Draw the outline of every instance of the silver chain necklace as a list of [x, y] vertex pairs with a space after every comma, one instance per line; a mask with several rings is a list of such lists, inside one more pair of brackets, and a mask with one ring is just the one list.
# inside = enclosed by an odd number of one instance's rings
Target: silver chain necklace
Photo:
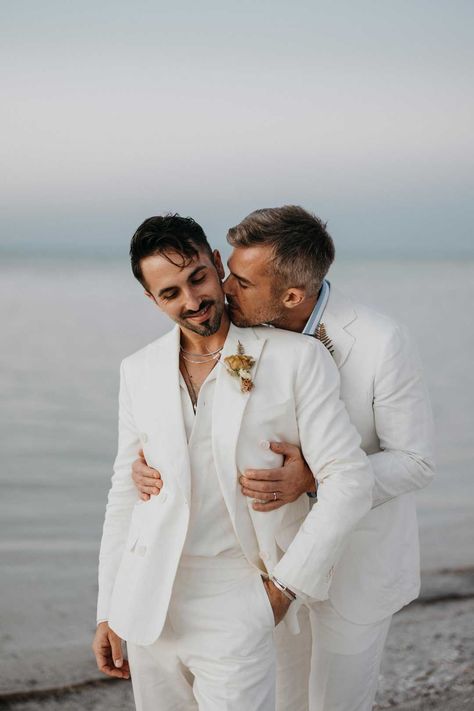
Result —
[[216, 350], [212, 352], [202, 353], [197, 353], [186, 351], [180, 344], [180, 349], [182, 353], [184, 353], [188, 355], [202, 357], [212, 356], [222, 351], [223, 347], [223, 345]]
[[[208, 353], [204, 354], [200, 353], [194, 353], [184, 350], [180, 345], [181, 356], [183, 360], [194, 364], [206, 364], [219, 359], [223, 348], [223, 345], [215, 351]], [[188, 356], [193, 356], [191, 358]]]

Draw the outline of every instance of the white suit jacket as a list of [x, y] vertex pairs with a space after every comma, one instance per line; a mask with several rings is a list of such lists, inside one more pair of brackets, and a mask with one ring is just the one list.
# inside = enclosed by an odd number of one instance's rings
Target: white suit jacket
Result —
[[[311, 509], [306, 495], [272, 513], [255, 513], [247, 499], [260, 553], [267, 570], [316, 601], [326, 599], [334, 567], [350, 531], [371, 508], [373, 477], [368, 459], [359, 447], [360, 439], [339, 397], [339, 374], [325, 347], [311, 337], [265, 328], [239, 329], [231, 325], [221, 358], [236, 353], [238, 340], [256, 361], [252, 371], [255, 388], [248, 394], [241, 393], [238, 379], [232, 377], [220, 362], [213, 405], [213, 445], [216, 468], [224, 498], [244, 552], [248, 543], [248, 528], [237, 514], [242, 507], [238, 474], [246, 468], [279, 466], [282, 458], [261, 446], [261, 440], [286, 440], [301, 446], [304, 456], [321, 481], [318, 503]], [[179, 332], [178, 327], [122, 362], [119, 413], [119, 445], [107, 506], [100, 554], [98, 619], [105, 619], [122, 638], [138, 644], [153, 644], [162, 630], [188, 526], [191, 479], [179, 390]], [[147, 462], [161, 472], [164, 484], [160, 494], [147, 502], [139, 501], [131, 476], [131, 465], [143, 445]]]
[[369, 456], [375, 479], [373, 508], [359, 523], [349, 537], [343, 554], [335, 570], [330, 590], [330, 599], [333, 605], [345, 618], [358, 623], [370, 623], [390, 615], [415, 598], [419, 592], [419, 546], [414, 492], [428, 484], [434, 474], [433, 453], [433, 424], [429, 400], [423, 381], [420, 362], [406, 332], [391, 319], [359, 304], [355, 304], [331, 286], [329, 300], [322, 319], [334, 347], [334, 358], [341, 375], [341, 395], [353, 423], [361, 436], [363, 449]]

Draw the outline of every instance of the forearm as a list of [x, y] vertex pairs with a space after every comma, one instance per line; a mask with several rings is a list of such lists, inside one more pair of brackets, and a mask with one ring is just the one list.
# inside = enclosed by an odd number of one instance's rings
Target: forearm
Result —
[[[323, 349], [313, 355], [306, 368], [301, 369], [298, 383], [296, 411], [302, 454], [312, 472], [316, 473], [318, 485], [318, 500], [312, 508], [273, 573], [289, 587], [300, 591], [316, 600], [326, 599], [333, 567], [337, 561], [349, 533], [370, 509], [372, 504], [373, 476], [369, 460], [360, 447], [360, 437], [351, 423], [346, 410], [339, 398], [339, 375], [328, 353]], [[315, 345], [308, 342], [308, 351]]]
[[99, 590], [97, 615], [98, 619], [106, 619], [108, 615], [108, 607], [115, 579], [126, 543], [133, 508], [139, 497], [131, 476], [131, 468], [141, 446], [137, 429], [131, 411], [130, 398], [127, 389], [123, 363], [122, 363], [119, 402], [119, 427], [118, 450], [114, 465], [114, 469], [106, 509], [99, 558]]
[[432, 411], [418, 355], [404, 329], [394, 328], [390, 338], [381, 349], [374, 387], [373, 411], [376, 433], [379, 441], [380, 451], [369, 455], [375, 477], [374, 494], [374, 507], [401, 495], [421, 489], [430, 482], [434, 474], [434, 431]]
[[114, 486], [110, 489], [108, 500], [99, 555], [99, 569], [98, 573], [99, 587], [97, 610], [97, 620], [107, 619], [109, 603], [118, 569], [123, 555], [128, 534], [133, 507], [137, 500], [137, 493], [132, 484], [128, 490], [114, 490]]
[[397, 450], [385, 450], [369, 456], [375, 478], [372, 509], [398, 496], [424, 488], [433, 478], [435, 471], [433, 459], [428, 455], [423, 456], [419, 454]]
[[307, 516], [285, 554], [275, 568], [273, 574], [282, 580], [290, 588], [315, 600], [326, 599], [334, 566], [337, 562], [350, 533], [365, 514], [370, 510], [372, 485], [373, 481], [368, 460], [364, 457], [357, 466], [352, 461], [350, 469], [335, 471], [325, 477], [318, 487], [318, 499]]

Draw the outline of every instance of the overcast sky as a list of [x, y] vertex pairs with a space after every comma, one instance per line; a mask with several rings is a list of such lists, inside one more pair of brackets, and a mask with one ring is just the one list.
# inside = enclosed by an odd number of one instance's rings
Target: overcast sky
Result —
[[257, 208], [298, 202], [327, 220], [340, 255], [437, 257], [474, 255], [473, 224], [474, 211], [473, 140], [474, 3], [470, 0], [385, 0], [336, 2], [260, 0], [179, 2], [137, 1], [4, 0], [0, 6], [2, 82], [0, 248], [40, 251], [55, 249], [125, 255], [132, 230], [147, 216], [173, 210], [199, 219], [213, 243], [223, 245], [226, 229]]

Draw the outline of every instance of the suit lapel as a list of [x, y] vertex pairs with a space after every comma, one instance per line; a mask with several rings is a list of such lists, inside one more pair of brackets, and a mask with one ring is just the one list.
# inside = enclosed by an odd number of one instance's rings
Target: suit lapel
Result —
[[236, 467], [236, 448], [244, 412], [252, 392], [246, 393], [241, 393], [239, 379], [228, 373], [223, 361], [226, 356], [237, 354], [238, 342], [242, 344], [245, 350], [245, 354], [254, 357], [255, 363], [251, 370], [253, 380], [255, 380], [260, 356], [265, 342], [264, 338], [257, 337], [255, 333], [251, 328], [241, 329], [231, 324], [222, 354], [215, 390], [212, 418], [212, 433], [214, 458], [221, 487], [227, 506], [232, 518], [235, 522], [236, 495], [238, 488], [238, 479]]
[[353, 346], [355, 338], [346, 328], [358, 317], [349, 299], [345, 297], [338, 291], [331, 286], [329, 299], [321, 320], [334, 347], [334, 359], [338, 368], [341, 368], [348, 356]]
[[[164, 457], [169, 458], [169, 467], [183, 492], [185, 499], [190, 501], [190, 488], [191, 484], [189, 456], [183, 417], [179, 378], [179, 354], [180, 330], [177, 326], [150, 348], [148, 360], [148, 371], [146, 381], [148, 391], [146, 399], [149, 419], [155, 422], [157, 427], [166, 433], [167, 443], [166, 452], [156, 452], [156, 457], [159, 462]], [[152, 439], [149, 446], [153, 449], [154, 444]]]

